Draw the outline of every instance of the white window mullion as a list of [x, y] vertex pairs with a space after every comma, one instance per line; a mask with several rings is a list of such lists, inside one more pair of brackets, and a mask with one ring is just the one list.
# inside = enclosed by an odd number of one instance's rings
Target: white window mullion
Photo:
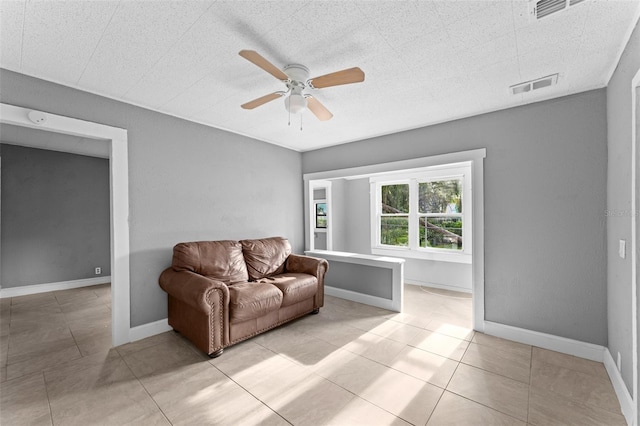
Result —
[[472, 215], [473, 203], [471, 202], [472, 198], [472, 184], [470, 175], [471, 169], [463, 175], [463, 249], [463, 254], [472, 255]]
[[414, 178], [409, 181], [409, 230], [408, 228], [409, 236], [409, 249], [415, 250], [419, 245], [418, 213], [418, 187], [417, 182]]
[[372, 182], [370, 184], [370, 202], [371, 224], [375, 224], [371, 230], [371, 237], [372, 247], [376, 247], [380, 246], [380, 232], [381, 220], [380, 209], [381, 197], [380, 188], [381, 184]]

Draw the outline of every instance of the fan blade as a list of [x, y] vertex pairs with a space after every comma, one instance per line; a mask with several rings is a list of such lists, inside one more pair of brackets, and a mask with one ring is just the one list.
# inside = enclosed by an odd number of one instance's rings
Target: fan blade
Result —
[[332, 118], [333, 114], [322, 104], [318, 100], [312, 96], [309, 96], [306, 98], [307, 102], [307, 108], [321, 121], [326, 121]]
[[241, 105], [242, 109], [253, 109], [264, 104], [283, 96], [284, 92], [276, 92], [266, 95]]
[[272, 75], [276, 78], [280, 80], [286, 81], [289, 77], [285, 73], [279, 69], [258, 53], [252, 50], [240, 50], [239, 55], [266, 71]]
[[308, 80], [312, 87], [317, 88], [317, 89], [347, 84], [356, 83], [364, 81], [365, 75], [363, 71], [357, 67], [347, 69], [340, 71], [313, 78]]

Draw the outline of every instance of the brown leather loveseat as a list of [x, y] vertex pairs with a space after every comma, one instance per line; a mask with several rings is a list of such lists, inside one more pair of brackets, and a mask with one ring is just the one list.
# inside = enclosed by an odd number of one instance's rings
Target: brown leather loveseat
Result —
[[161, 273], [159, 280], [160, 287], [168, 293], [168, 321], [170, 326], [193, 342], [196, 346], [212, 357], [221, 355], [224, 348], [309, 313], [317, 313], [324, 302], [324, 276], [328, 268], [327, 260], [292, 254], [289, 241], [280, 237], [235, 241], [208, 241], [180, 243], [173, 248], [172, 266]]

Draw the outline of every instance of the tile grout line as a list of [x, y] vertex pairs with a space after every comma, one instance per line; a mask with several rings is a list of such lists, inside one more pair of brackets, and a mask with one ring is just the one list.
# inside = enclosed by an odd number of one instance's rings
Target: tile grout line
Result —
[[[381, 366], [392, 370], [407, 376], [421, 381], [425, 383], [436, 387], [442, 389], [446, 390], [446, 387], [450, 381], [453, 376], [453, 373], [452, 375], [447, 383], [444, 388], [441, 387], [435, 384], [425, 380], [419, 377], [417, 377], [411, 374], [397, 369], [391, 366], [385, 364], [375, 359], [369, 358], [362, 354], [359, 354], [349, 350], [342, 347], [337, 347], [337, 348], [345, 351], [362, 358], [378, 364]], [[450, 360], [459, 364], [462, 362], [457, 360], [432, 352], [426, 350], [418, 347], [413, 346], [408, 343], [400, 342], [392, 339], [386, 338], [388, 337], [378, 335], [374, 333], [370, 333], [375, 335], [386, 339], [395, 342], [403, 344], [407, 347], [416, 349], [424, 352], [430, 354], [438, 356], [447, 359], [445, 360]], [[467, 346], [461, 358], [462, 359], [466, 353], [469, 347], [471, 342], [463, 339], [459, 339], [455, 337], [442, 334], [431, 330], [426, 330], [433, 333], [461, 340], [461, 342], [467, 342]], [[332, 344], [323, 339], [307, 333], [303, 332], [305, 334], [309, 336], [328, 343]], [[392, 361], [396, 359], [400, 354], [399, 352], [393, 359]], [[267, 349], [273, 352], [271, 349], [261, 345]], [[338, 383], [331, 382], [341, 387]], [[365, 330], [360, 330], [366, 332], [364, 333], [369, 333]], [[387, 318], [386, 321], [392, 320]], [[380, 407], [379, 408], [384, 410], [384, 408]], [[458, 365], [455, 369], [457, 370]], [[330, 381], [330, 379], [326, 379]], [[409, 324], [404, 324], [407, 325]], [[411, 326], [414, 327], [416, 326]], [[455, 375], [455, 370], [454, 373]], [[389, 413], [392, 414], [394, 413]]]
[[4, 365], [6, 369], [5, 376], [5, 381], [8, 381], [8, 362], [11, 344], [11, 320], [13, 313], [13, 308], [12, 310], [13, 302], [13, 297], [10, 298], [9, 311], [9, 330], [7, 336], [7, 348], [6, 359]]
[[[79, 345], [78, 344], [76, 337], [71, 329], [69, 322], [66, 315], [65, 316], [65, 312], [62, 312], [62, 305], [58, 299], [55, 293], [53, 291], [53, 295], [57, 303], [61, 310], [65, 323], [66, 327], [69, 331], [75, 344], [79, 354], [80, 354], [81, 358], [85, 357], [82, 352]], [[68, 303], [72, 303], [74, 302], [70, 302]]]
[[[569, 371], [575, 374], [587, 376], [603, 383], [611, 383], [610, 379], [597, 374], [593, 374], [572, 367], [551, 362], [547, 360], [540, 360], [539, 363], [545, 365]], [[605, 408], [586, 401], [582, 401], [561, 393], [556, 392], [552, 390], [546, 389], [550, 393], [554, 394], [578, 404], [598, 410], [601, 410], [616, 415], [622, 415], [622, 413]], [[534, 349], [551, 352], [556, 352], [551, 350], [532, 345], [532, 351], [531, 374], [533, 378], [533, 353]], [[584, 360], [598, 364], [604, 364], [596, 361], [593, 361], [570, 355], [560, 353], [561, 355], [565, 355], [585, 361]]]
[[[428, 417], [426, 423], [425, 421], [425, 426], [428, 426], [429, 422], [430, 421], [432, 417], [444, 395], [447, 391], [445, 387], [442, 391], [437, 401]], [[452, 379], [450, 377], [449, 381]], [[455, 375], [455, 371], [454, 369], [454, 373]], [[447, 382], [447, 386], [448, 384], [449, 382]], [[453, 377], [453, 376], [454, 375], [450, 376]], [[457, 371], [457, 366], [456, 369]]]
[[[336, 346], [331, 343], [323, 339], [310, 334], [306, 335], [313, 337], [326, 343], [330, 344], [340, 350], [343, 350], [349, 353], [375, 363], [383, 367], [388, 368], [408, 376], [419, 380], [437, 387], [440, 387], [415, 376], [397, 369], [391, 366], [385, 364], [377, 360], [369, 358], [361, 354], [352, 351], [341, 346]], [[459, 361], [419, 348], [406, 343], [403, 344], [407, 347], [414, 348], [425, 352], [431, 354], [456, 362], [460, 362]], [[399, 352], [392, 360], [392, 361], [396, 359], [400, 354]], [[404, 343], [390, 339], [386, 339], [399, 343]], [[273, 352], [270, 348], [265, 348], [270, 350]], [[384, 338], [384, 336], [378, 336]]]
[[48, 404], [51, 423], [51, 425], [54, 425], [52, 408], [48, 390], [45, 372], [43, 369], [41, 373], [42, 375], [43, 381]]
[[[551, 389], [546, 389], [542, 389], [551, 395], [555, 395], [576, 404], [599, 411], [602, 411], [619, 416], [623, 415], [621, 412], [613, 411], [608, 408], [603, 407], [587, 401], [578, 399], [563, 393], [557, 392]], [[570, 368], [551, 363], [544, 361], [539, 361], [540, 363], [545, 365], [570, 371], [576, 374], [580, 374], [591, 377], [605, 383], [609, 382], [601, 377]]]
[[528, 421], [525, 421], [516, 417], [511, 414], [506, 413], [494, 407], [489, 406], [480, 402], [474, 400], [463, 395], [462, 395], [450, 390], [446, 390], [444, 391], [449, 392], [455, 395], [474, 403], [482, 406], [491, 410], [499, 413], [521, 422], [525, 423], [525, 425], [529, 425]]
[[[322, 376], [315, 371], [309, 371], [310, 375], [312, 375], [329, 382], [338, 387], [351, 394], [355, 397], [361, 399], [386, 412], [393, 416], [406, 422], [410, 424], [414, 424], [409, 421], [390, 412], [384, 408], [367, 399], [362, 396], [355, 393], [326, 377]], [[297, 362], [284, 357], [279, 353], [257, 342], [256, 344], [273, 353], [277, 356], [279, 356], [289, 361], [308, 369], [309, 368]], [[335, 347], [339, 350], [344, 350], [352, 354], [363, 358], [376, 363], [386, 368], [391, 368], [374, 360], [371, 360], [358, 354], [356, 354], [341, 348], [342, 347]], [[410, 377], [414, 377], [403, 372], [399, 372]], [[231, 377], [227, 376], [232, 380], [234, 380]], [[218, 369], [221, 372], [226, 375], [225, 373]], [[416, 379], [420, 380], [424, 382], [423, 380], [416, 378]], [[266, 405], [266, 403], [260, 400], [262, 402]], [[242, 387], [239, 383], [238, 385]], [[255, 397], [252, 393], [251, 395]]]
[[486, 369], [482, 367], [465, 362], [462, 360], [458, 362], [467, 366], [482, 370], [489, 373], [508, 379], [525, 385], [530, 386], [530, 381], [531, 379], [529, 377], [529, 382], [525, 382], [506, 375], [504, 374], [489, 370]]
[[[390, 369], [406, 376], [411, 377], [424, 383], [435, 387], [442, 390], [442, 392], [438, 398], [438, 400], [433, 407], [433, 409], [429, 415], [425, 424], [429, 423], [429, 419], [430, 419], [439, 403], [442, 396], [446, 390], [446, 387], [442, 388], [439, 386], [422, 379], [418, 377], [413, 376], [412, 374], [406, 373], [403, 371], [398, 370], [392, 367], [370, 358], [367, 358], [366, 356], [352, 352], [347, 350], [349, 352], [355, 355], [380, 365], [381, 366]], [[385, 411], [399, 419], [406, 421], [408, 423], [413, 424], [408, 420], [394, 414], [390, 412], [376, 404], [370, 401], [359, 395], [355, 395], [364, 400]], [[423, 351], [425, 350], [408, 344], [407, 342], [403, 345], [410, 348], [414, 348]], [[436, 354], [428, 351], [424, 351], [434, 355], [441, 356], [443, 355]], [[452, 358], [443, 357], [449, 360], [460, 363], [458, 361], [450, 359]], [[327, 379], [336, 385], [342, 387], [338, 384], [331, 381], [331, 379]], [[394, 359], [401, 355], [398, 353]], [[451, 381], [452, 374], [448, 381]], [[456, 370], [458, 368], [456, 365]], [[455, 375], [455, 370], [454, 373]], [[349, 389], [344, 389], [347, 390]]]
[[132, 375], [144, 390], [144, 391], [153, 402], [153, 403], [157, 408], [168, 423], [168, 424], [173, 425], [173, 424], [154, 398], [149, 392], [144, 384], [131, 368], [127, 362], [124, 356], [122, 356], [118, 351], [118, 355], [124, 364]]
[[[260, 399], [239, 383], [237, 382], [231, 377], [221, 370], [216, 366], [207, 361], [210, 366], [218, 371], [234, 383], [244, 391], [248, 394], [252, 396], [255, 400], [259, 402], [285, 421], [289, 424], [293, 426], [293, 423], [292, 423], [273, 408], [265, 402]], [[277, 356], [281, 356], [280, 355], [274, 352]], [[269, 348], [265, 348], [272, 352]]]
[[[415, 425], [412, 422], [391, 412], [366, 398], [353, 392], [339, 384], [333, 381], [329, 378], [324, 377], [317, 373], [312, 371], [311, 374], [316, 376], [329, 382], [351, 394], [356, 398], [362, 399], [362, 400], [367, 402], [381, 410], [385, 411], [396, 418], [406, 422], [412, 425]], [[435, 411], [435, 405], [434, 408]]]
[[[522, 420], [514, 416], [494, 407], [489, 406], [485, 404], [467, 397], [456, 392], [448, 389], [450, 383], [458, 369], [461, 363], [472, 368], [475, 368], [487, 373], [492, 374], [512, 380], [518, 383], [524, 383], [496, 373], [471, 365], [462, 362], [462, 360], [460, 360], [457, 367], [450, 379], [445, 390], [475, 403], [500, 413], [508, 416], [522, 422]], [[523, 421], [527, 424], [529, 415], [528, 404], [527, 405], [527, 420]], [[528, 399], [530, 394], [530, 383], [528, 386]], [[468, 346], [466, 351], [465, 349], [465, 355], [468, 348]]]

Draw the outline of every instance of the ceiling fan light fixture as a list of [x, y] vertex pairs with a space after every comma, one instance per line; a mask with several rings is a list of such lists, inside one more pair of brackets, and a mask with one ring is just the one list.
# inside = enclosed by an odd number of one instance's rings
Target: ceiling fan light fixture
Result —
[[268, 94], [241, 105], [243, 109], [251, 110], [274, 100], [281, 96], [285, 96], [285, 107], [289, 114], [298, 114], [307, 109], [320, 121], [326, 121], [332, 118], [333, 114], [318, 100], [309, 93], [305, 93], [305, 89], [319, 89], [348, 84], [363, 82], [365, 77], [364, 73], [360, 68], [355, 67], [322, 75], [309, 79], [309, 70], [306, 66], [299, 64], [290, 64], [284, 67], [282, 71], [254, 50], [240, 50], [239, 55], [270, 74], [285, 84], [287, 91], [276, 92]]
[[301, 94], [297, 93], [293, 93], [285, 98], [285, 106], [288, 112], [293, 114], [297, 114], [301, 112], [306, 109], [307, 105], [307, 101], [305, 97]]

